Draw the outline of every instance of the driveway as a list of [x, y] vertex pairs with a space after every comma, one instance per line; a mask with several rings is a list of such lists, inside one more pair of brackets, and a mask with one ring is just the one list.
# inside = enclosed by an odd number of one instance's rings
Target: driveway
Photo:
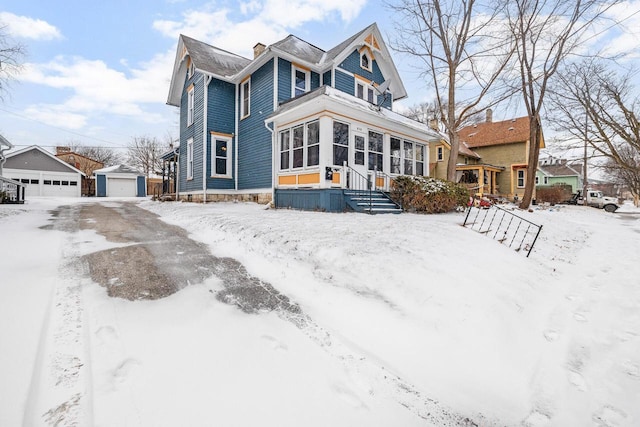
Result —
[[216, 294], [219, 300], [236, 305], [246, 312], [269, 311], [279, 309], [292, 313], [299, 313], [299, 308], [267, 283], [250, 275], [238, 261], [224, 257], [214, 257], [207, 246], [191, 239], [184, 229], [161, 221], [158, 216], [137, 206], [136, 202], [110, 202], [104, 202], [61, 207], [53, 213], [56, 220], [48, 227], [62, 231], [93, 230], [119, 246], [95, 252], [84, 256], [92, 280], [105, 287], [109, 296], [131, 300], [163, 298], [176, 292], [188, 285], [200, 283], [212, 276], [218, 277], [222, 281], [223, 289]]

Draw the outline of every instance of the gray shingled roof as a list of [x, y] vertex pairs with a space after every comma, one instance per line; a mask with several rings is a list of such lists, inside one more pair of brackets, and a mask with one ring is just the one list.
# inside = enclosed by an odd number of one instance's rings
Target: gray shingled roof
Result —
[[321, 49], [293, 35], [290, 35], [285, 38], [271, 45], [271, 47], [281, 50], [309, 63], [318, 64], [321, 62], [325, 52]]
[[582, 168], [581, 164], [570, 165], [565, 163], [566, 164], [540, 165], [537, 167], [547, 175], [554, 177], [573, 176], [579, 176], [582, 174], [578, 171]]
[[331, 61], [346, 49], [352, 42], [360, 37], [372, 28], [374, 24], [372, 24], [367, 27], [344, 41], [333, 48], [326, 52], [326, 55], [323, 62]]
[[200, 41], [196, 40], [184, 35], [180, 35], [184, 44], [196, 68], [215, 75], [222, 76], [231, 76], [236, 74], [249, 64], [251, 60], [215, 47]]
[[122, 164], [118, 164], [120, 165], [116, 165], [96, 170], [95, 169], [94, 174], [130, 174], [141, 175], [141, 172], [130, 166]]

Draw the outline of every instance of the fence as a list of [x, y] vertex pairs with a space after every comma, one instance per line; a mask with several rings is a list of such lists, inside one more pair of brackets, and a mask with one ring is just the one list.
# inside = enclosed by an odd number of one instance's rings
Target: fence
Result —
[[475, 207], [472, 203], [468, 209], [463, 226], [485, 235], [513, 249], [518, 252], [522, 250], [526, 252], [528, 257], [532, 250], [542, 229], [542, 225], [538, 225], [511, 212], [497, 205], [493, 205], [489, 208]]

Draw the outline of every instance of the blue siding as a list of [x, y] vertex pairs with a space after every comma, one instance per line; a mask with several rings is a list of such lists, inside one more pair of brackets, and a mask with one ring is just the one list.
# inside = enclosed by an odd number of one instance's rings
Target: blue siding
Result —
[[[199, 73], [195, 73], [194, 77], [186, 81], [181, 99], [180, 112], [180, 138], [179, 161], [179, 188], [180, 192], [202, 190], [202, 153], [203, 143], [202, 139], [203, 121], [203, 80], [203, 75]], [[195, 84], [194, 93], [194, 123], [187, 127], [187, 88], [192, 82]], [[193, 137], [194, 163], [193, 180], [186, 180], [187, 169], [186, 165], [187, 157], [187, 140]]]
[[143, 176], [139, 176], [138, 175], [136, 185], [137, 183], [137, 197], [145, 197], [146, 195], [146, 178]]
[[238, 186], [240, 190], [249, 189], [272, 188], [272, 157], [271, 134], [264, 125], [264, 120], [273, 110], [273, 59], [253, 73], [251, 77], [250, 110], [250, 115], [239, 122], [238, 154], [239, 158], [238, 167]]
[[344, 73], [339, 70], [335, 70], [335, 88], [339, 90], [349, 94], [355, 97], [355, 79], [354, 77]]
[[320, 85], [320, 76], [319, 74], [312, 71], [310, 77], [310, 90], [313, 90], [319, 87]]
[[378, 65], [376, 60], [373, 60], [372, 67], [373, 72], [368, 71], [360, 66], [360, 56], [359, 51], [355, 50], [338, 66], [347, 71], [364, 77], [375, 82], [375, 83], [380, 84], [384, 82], [384, 77]]
[[291, 98], [291, 86], [292, 82], [291, 67], [291, 62], [278, 57], [278, 103], [285, 101]]
[[325, 85], [332, 86], [331, 75], [331, 71], [328, 71], [324, 73], [322, 77], [322, 84]]
[[[212, 165], [211, 160], [213, 149], [210, 131], [227, 134], [235, 134], [235, 84], [226, 82], [216, 79], [212, 79], [208, 88], [207, 125], [207, 189], [235, 189], [235, 181], [231, 179], [211, 178]], [[235, 137], [230, 155], [232, 156], [232, 165], [235, 152]], [[231, 173], [232, 175], [236, 172], [232, 167]], [[197, 157], [202, 161], [200, 157], [202, 153]]]
[[106, 176], [104, 175], [96, 175], [96, 196], [99, 197], [106, 197]]
[[274, 201], [276, 208], [288, 208], [315, 211], [340, 212], [344, 212], [347, 208], [343, 191], [339, 189], [282, 189], [276, 189]]

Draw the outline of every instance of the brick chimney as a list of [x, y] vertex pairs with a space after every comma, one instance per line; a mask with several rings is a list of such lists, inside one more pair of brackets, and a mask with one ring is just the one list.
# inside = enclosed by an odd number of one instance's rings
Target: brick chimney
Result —
[[56, 154], [61, 154], [71, 152], [71, 151], [70, 147], [66, 146], [56, 146]]
[[486, 112], [486, 121], [487, 123], [491, 123], [492, 121], [492, 116], [493, 112], [492, 109], [487, 109]]
[[257, 43], [253, 48], [254, 54], [254, 59], [256, 58], [265, 51], [266, 47], [265, 45], [261, 43]]

